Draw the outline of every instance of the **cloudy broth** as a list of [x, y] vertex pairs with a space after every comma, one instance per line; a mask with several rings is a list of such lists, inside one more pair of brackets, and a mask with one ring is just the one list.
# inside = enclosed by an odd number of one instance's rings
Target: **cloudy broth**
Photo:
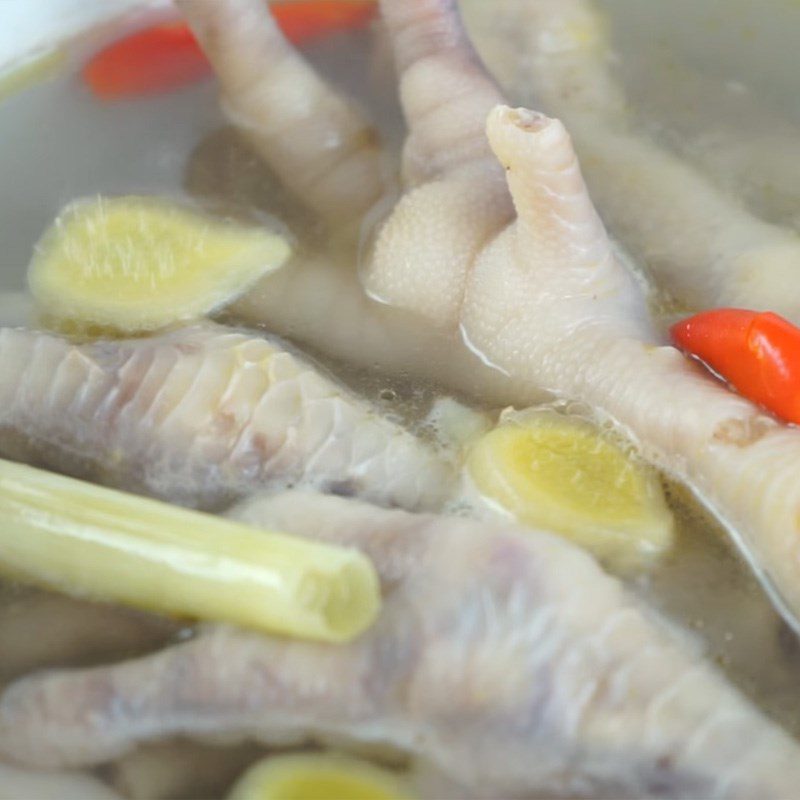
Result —
[[[35, 242], [63, 205], [77, 197], [139, 193], [183, 198], [217, 212], [275, 218], [298, 235], [320, 236], [295, 200], [265, 174], [263, 187], [254, 179], [246, 147], [223, 119], [211, 79], [167, 96], [108, 104], [98, 103], [83, 86], [75, 69], [86, 52], [119, 33], [113, 29], [75, 47], [63, 73], [5, 100], [0, 107], [0, 236], [3, 245], [0, 290], [11, 294], [0, 305], [0, 324], [25, 323], [25, 271]], [[639, 0], [606, 0], [624, 80], [640, 113], [642, 127], [702, 167], [719, 136], [735, 137], [737, 120], [747, 119], [746, 134], [756, 136], [782, 131], [800, 152], [800, 97], [788, 53], [773, 60], [764, 54], [783, 48], [788, 26], [796, 43], [800, 30], [800, 6], [775, 0], [777, 22], [752, 15], [746, 2], [644, 3]], [[650, 573], [627, 579], [632, 589], [690, 633], [731, 680], [770, 716], [793, 733], [800, 734], [800, 646], [720, 527], [685, 489], [664, 478], [668, 501], [677, 518], [677, 546]], [[145, 653], [193, 633], [191, 628], [159, 618], [2, 583], [0, 587], [0, 681], [5, 683], [33, 669], [105, 663]], [[239, 770], [262, 752], [252, 746], [209, 746], [202, 757], [185, 742], [147, 747], [100, 772], [133, 797], [218, 796]], [[403, 132], [386, 52], [367, 33], [335, 36], [308, 49], [308, 55], [333, 81], [347, 87], [374, 115], [387, 141], [399, 146]], [[394, 417], [429, 435], [422, 424], [441, 389], [381, 370], [355, 367], [312, 353], [322, 364]], [[753, 176], [739, 185], [725, 179], [724, 164], [709, 164], [710, 177], [772, 219], [800, 225], [800, 206]], [[699, 47], [700, 30], [716, 32], [719, 58]], [[189, 775], [189, 754], [213, 762], [215, 769]], [[499, 412], [488, 399], [477, 395], [460, 399], [491, 415]], [[530, 102], [523, 87], [511, 87], [512, 100]], [[472, 4], [485, 0], [465, 0], [468, 23]]]

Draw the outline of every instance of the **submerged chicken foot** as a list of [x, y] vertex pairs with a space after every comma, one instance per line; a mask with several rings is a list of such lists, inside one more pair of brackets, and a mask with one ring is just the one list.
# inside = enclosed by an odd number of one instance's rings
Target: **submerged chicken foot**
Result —
[[[488, 364], [481, 378], [501, 391], [513, 383], [516, 401], [536, 402], [545, 393], [584, 403], [624, 428], [650, 459], [693, 487], [723, 521], [782, 600], [787, 617], [796, 625], [800, 609], [800, 484], [795, 477], [800, 458], [800, 433], [778, 423], [727, 390], [671, 348], [660, 346], [640, 285], [617, 258], [586, 188], [565, 126], [538, 113], [499, 106], [500, 93], [484, 73], [462, 30], [451, 0], [384, 0], [382, 5], [401, 78], [401, 95], [409, 129], [404, 174], [408, 190], [381, 228], [364, 272], [366, 287], [385, 301], [454, 334], [459, 331]], [[204, 392], [193, 391], [166, 420], [193, 444], [187, 459], [184, 448], [171, 449], [170, 429], [141, 428], [143, 446], [128, 448], [126, 436], [136, 428], [140, 407], [156, 389], [168, 364], [160, 359], [138, 389], [144, 355], [131, 359], [123, 381], [84, 359], [85, 353], [45, 336], [7, 332], [1, 361], [8, 393], [6, 429], [42, 443], [35, 455], [43, 459], [90, 457], [105, 448], [129, 476], [134, 462], [142, 489], [186, 502], [213, 497], [209, 475], [234, 494], [264, 484], [263, 468], [300, 480], [309, 451], [282, 448], [280, 458], [258, 454], [274, 431], [240, 440], [247, 457], [228, 470], [230, 447], [219, 448], [219, 425], [240, 425], [238, 415], [212, 415]], [[426, 447], [373, 419], [365, 428], [355, 423], [367, 411], [360, 405], [347, 418], [349, 432], [370, 438], [366, 468], [358, 448], [345, 452], [326, 436], [331, 417], [307, 416], [318, 442], [331, 442], [324, 459], [311, 459], [322, 471], [317, 485], [347, 489], [352, 477], [364, 497], [412, 508], [435, 508], [449, 479]], [[214, 356], [207, 362], [196, 353], [181, 356], [168, 386], [188, 388], [190, 373], [224, 391]], [[424, 466], [394, 471], [387, 438]], [[233, 391], [227, 397], [248, 420], [253, 387]], [[98, 408], [108, 414], [119, 447], [107, 449], [109, 425], [93, 418]], [[189, 13], [210, 14], [228, 2], [190, 4]], [[83, 409], [79, 424], [62, 425], [63, 409]], [[110, 382], [106, 405], [102, 389], [81, 387], [87, 378]], [[142, 354], [154, 352], [152, 341], [119, 346]], [[240, 378], [256, 376], [263, 381], [263, 368], [246, 369]], [[315, 331], [320, 338], [337, 325], [332, 319]], [[355, 408], [350, 400], [328, 404], [331, 409]], [[487, 117], [488, 143], [476, 122]], [[472, 215], [490, 197], [489, 213]], [[512, 199], [517, 217], [504, 224]], [[115, 346], [98, 346], [97, 354], [113, 352]], [[26, 363], [35, 352], [37, 369]]]
[[[572, 142], [563, 124], [534, 111], [494, 106], [479, 75], [463, 72], [466, 83], [475, 82], [474, 94], [464, 85], [462, 103], [474, 102], [471, 114], [487, 114], [487, 137], [515, 204], [516, 219], [486, 242], [467, 264], [421, 258], [416, 228], [410, 224], [394, 244], [394, 256], [417, 266], [400, 274], [378, 258], [367, 265], [366, 287], [378, 286], [385, 301], [417, 310], [430, 307], [431, 287], [449, 286], [453, 291], [439, 302], [456, 309], [462, 334], [486, 361], [512, 377], [533, 400], [544, 390], [566, 399], [580, 401], [614, 421], [637, 441], [646, 456], [691, 486], [723, 521], [783, 602], [782, 609], [796, 626], [800, 611], [800, 484], [795, 477], [800, 460], [800, 432], [780, 424], [728, 390], [672, 348], [661, 346], [641, 286], [616, 255], [585, 186]], [[399, 34], [412, 29], [424, 39], [428, 29], [452, 29], [452, 3], [416, 0], [400, 3], [406, 15], [417, 14], [417, 27], [392, 27], [392, 0], [383, 0], [398, 59], [407, 72], [418, 47], [414, 39]], [[457, 215], [460, 201], [441, 201], [420, 214]], [[411, 97], [403, 96], [411, 136], [419, 122]], [[439, 57], [448, 58], [467, 42], [456, 38]]]
[[376, 563], [386, 598], [382, 615], [371, 631], [352, 645], [330, 646], [286, 641], [219, 627], [154, 656], [111, 667], [49, 673], [17, 681], [0, 699], [0, 752], [25, 763], [47, 766], [92, 764], [114, 758], [139, 742], [176, 734], [237, 734], [279, 743], [341, 734], [359, 742], [384, 742], [433, 760], [442, 770], [491, 797], [520, 796], [537, 791], [622, 797], [786, 798], [800, 782], [800, 751], [792, 740], [767, 721], [706, 662], [693, 644], [648, 612], [578, 548], [547, 534], [459, 519], [386, 511], [354, 501], [301, 492], [248, 501], [234, 512], [239, 519], [361, 549]]
[[205, 50], [221, 83], [223, 103], [228, 114], [279, 176], [325, 219], [343, 224], [359, 219], [385, 192], [390, 183], [375, 130], [354, 106], [320, 78], [286, 40], [266, 4], [256, 0], [176, 0]]
[[535, 102], [565, 123], [575, 141], [589, 188], [603, 218], [627, 247], [644, 262], [655, 281], [686, 309], [729, 305], [774, 311], [800, 323], [800, 235], [790, 228], [768, 223], [748, 211], [731, 195], [718, 188], [695, 167], [636, 130], [630, 105], [611, 67], [612, 56], [604, 16], [591, 0], [503, 0], [490, 4], [474, 4], [480, 30], [489, 31], [487, 49], [491, 68], [496, 59], [510, 93], [524, 102]]
[[0, 451], [4, 455], [37, 462], [72, 474], [192, 506], [215, 508], [256, 489], [302, 484], [410, 508], [437, 508], [451, 489], [453, 469], [436, 449], [383, 417], [372, 406], [278, 343], [216, 325], [200, 324], [151, 338], [76, 344], [48, 333], [0, 328]]

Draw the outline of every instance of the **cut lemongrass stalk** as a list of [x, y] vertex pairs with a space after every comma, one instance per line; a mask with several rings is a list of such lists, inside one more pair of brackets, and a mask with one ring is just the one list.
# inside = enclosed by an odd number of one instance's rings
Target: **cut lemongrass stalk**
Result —
[[409, 800], [412, 796], [403, 782], [394, 774], [362, 760], [338, 755], [302, 754], [271, 757], [259, 762], [248, 770], [236, 784], [227, 800]]
[[0, 569], [15, 578], [86, 597], [117, 602], [157, 612], [207, 620], [223, 621], [272, 633], [335, 642], [347, 641], [362, 632], [376, 616], [380, 605], [378, 580], [372, 564], [358, 551], [257, 529], [215, 516], [124, 493], [0, 459]]

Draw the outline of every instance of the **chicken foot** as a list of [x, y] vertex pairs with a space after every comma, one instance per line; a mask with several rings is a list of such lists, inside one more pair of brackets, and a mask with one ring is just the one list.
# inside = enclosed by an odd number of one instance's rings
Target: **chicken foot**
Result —
[[329, 221], [344, 223], [353, 220], [358, 224], [362, 215], [380, 198], [391, 184], [375, 130], [355, 107], [321, 79], [285, 39], [265, 3], [255, 0], [176, 0], [209, 58], [221, 83], [225, 111], [281, 179], [299, 194], [308, 205]]
[[0, 800], [123, 800], [118, 794], [95, 778], [77, 773], [65, 772], [32, 772], [0, 762]]
[[[361, 114], [318, 76], [284, 40], [262, 0], [187, 0], [177, 3], [194, 28], [221, 81], [224, 108], [239, 131], [273, 173], [328, 224], [334, 235], [323, 241], [305, 241], [287, 267], [268, 276], [229, 309], [229, 317], [249, 325], [259, 325], [330, 356], [392, 374], [404, 374], [500, 405], [522, 399], [513, 380], [494, 375], [454, 332], [452, 302], [425, 308], [436, 321], [430, 323], [414, 310], [393, 309], [365, 295], [357, 273], [358, 245], [352, 233], [377, 213], [372, 207], [390, 197], [394, 181], [387, 173], [379, 145]], [[463, 215], [445, 225], [437, 215], [422, 244], [430, 250], [425, 257], [465, 263], [481, 241], [510, 219], [513, 212], [506, 189], [486, 145], [482, 115], [467, 114], [443, 133], [437, 111], [441, 90], [431, 93], [427, 130], [407, 146], [404, 171], [408, 180], [420, 180], [423, 172], [452, 171], [459, 165], [457, 183], [450, 193], [462, 198]], [[448, 61], [436, 76], [455, 94], [460, 86], [475, 89], [459, 72], [463, 66], [474, 76], [479, 68], [476, 57], [469, 57], [456, 69]], [[267, 185], [275, 181], [239, 147], [236, 162], [252, 184], [254, 172], [262, 174]], [[478, 192], [486, 163], [495, 175], [491, 193]], [[433, 202], [448, 189], [437, 182], [419, 190]], [[401, 208], [393, 227], [424, 224], [426, 218], [413, 215], [404, 222]], [[496, 88], [485, 78], [483, 92], [495, 102], [499, 97]], [[398, 273], [409, 268], [388, 254], [388, 259]], [[436, 287], [430, 298], [445, 297], [447, 287]], [[386, 237], [377, 257], [386, 258]], [[434, 46], [451, 34], [442, 30]], [[209, 187], [204, 187], [203, 200], [209, 201]], [[437, 167], [431, 154], [439, 153]], [[379, 298], [380, 286], [371, 290]], [[463, 106], [471, 108], [466, 94]]]
[[[590, 190], [605, 221], [634, 255], [643, 260], [656, 281], [686, 310], [728, 305], [775, 311], [800, 324], [800, 236], [794, 230], [765, 222], [744, 209], [734, 198], [718, 188], [691, 165], [635, 130], [628, 102], [611, 71], [605, 21], [590, 0], [503, 0], [496, 4], [475, 4], [481, 29], [495, 30], [498, 42], [487, 44], [489, 55], [496, 54], [510, 91], [524, 102], [535, 102], [564, 121], [575, 141]], [[512, 53], [516, 63], [507, 63]]]
[[361, 549], [375, 562], [384, 589], [384, 611], [374, 627], [355, 644], [331, 646], [275, 639], [222, 627], [209, 628], [195, 640], [122, 665], [31, 676], [12, 685], [0, 699], [0, 752], [24, 763], [46, 766], [92, 764], [114, 758], [139, 742], [176, 734], [253, 736], [274, 744], [331, 736], [388, 744], [431, 759], [439, 768], [489, 797], [524, 796], [535, 791], [617, 797], [785, 798], [791, 795], [800, 779], [798, 746], [730, 687], [688, 639], [646, 611], [580, 549], [547, 534], [459, 519], [386, 511], [351, 500], [296, 492], [248, 501], [234, 512], [239, 519]]
[[[379, 284], [386, 302], [421, 309], [430, 306], [431, 287], [447, 285], [454, 291], [439, 302], [453, 304], [465, 339], [489, 363], [514, 379], [533, 403], [545, 391], [564, 399], [581, 401], [622, 427], [639, 445], [644, 455], [689, 485], [729, 528], [734, 541], [744, 550], [788, 620], [797, 628], [800, 609], [800, 484], [795, 477], [800, 458], [800, 433], [779, 423], [731, 392], [672, 348], [663, 346], [653, 326], [641, 286], [620, 262], [588, 194], [571, 141], [562, 123], [531, 111], [503, 107], [485, 108], [490, 98], [476, 90], [473, 113], [486, 112], [489, 143], [506, 175], [518, 218], [483, 245], [466, 269], [460, 263], [421, 259], [414, 227], [395, 242], [393, 258], [417, 266], [398, 279], [379, 259], [367, 264], [366, 286]], [[411, 0], [402, 4], [408, 14], [415, 8], [421, 25], [446, 26], [442, 18], [455, 13], [451, 3]], [[411, 132], [417, 122], [409, 98], [404, 101]], [[433, 211], [444, 219], [452, 215], [444, 199]], [[414, 48], [407, 38], [402, 47]]]
[[438, 508], [454, 482], [452, 468], [437, 450], [379, 415], [378, 411], [298, 356], [265, 339], [205, 323], [152, 338], [74, 345], [59, 337], [35, 331], [0, 329], [0, 427], [4, 434], [0, 448], [3, 454], [187, 505], [214, 509], [260, 487], [304, 484], [411, 508]]

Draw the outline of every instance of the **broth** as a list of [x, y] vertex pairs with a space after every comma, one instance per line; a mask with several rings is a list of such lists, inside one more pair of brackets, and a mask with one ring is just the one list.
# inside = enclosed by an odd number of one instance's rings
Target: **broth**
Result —
[[[225, 127], [211, 80], [162, 97], [105, 105], [94, 100], [71, 71], [8, 99], [0, 109], [0, 237], [4, 245], [0, 291], [23, 292], [25, 271], [34, 243], [62, 206], [75, 197], [97, 194], [152, 193], [182, 197], [188, 190], [208, 206], [241, 213], [271, 214], [291, 226], [309, 224], [290, 196], [272, 193], [262, 204], [248, 167], [219, 182], [220, 166], [235, 162], [239, 145]], [[776, 119], [787, 136], [799, 136], [800, 103], [785, 37], [790, 24], [793, 43], [800, 32], [800, 9], [787, 2], [777, 25], [746, 12], [754, 6], [737, 2], [738, 14], [728, 14], [731, 0], [699, 3], [643, 3], [639, 0], [605, 0], [622, 58], [621, 71], [646, 128], [702, 166], [706, 156], [702, 134], [707, 129], [731, 128], [744, 116], [752, 136], [773, 131]], [[679, 524], [676, 549], [649, 574], [632, 581], [631, 588], [681, 626], [690, 629], [736, 686], [788, 730], [800, 736], [800, 647], [720, 527], [685, 490], [666, 480], [668, 500]], [[192, 632], [159, 618], [5, 585], [0, 588], [0, 678], [4, 683], [32, 668], [80, 665], [117, 660], [154, 649]], [[387, 140], [399, 144], [403, 132], [390, 73], [385, 59], [372, 53], [368, 35], [337, 35], [308, 49], [311, 60], [373, 110]], [[420, 430], [440, 389], [374, 370], [352, 367], [312, 353], [329, 369], [392, 416]], [[157, 786], [166, 762], [185, 763], [188, 744], [152, 745], [101, 772], [140, 798], [162, 789], [129, 789], [133, 786]], [[163, 778], [165, 796], [211, 795], [223, 790], [237, 770], [261, 753], [260, 748], [232, 746], [228, 762], [214, 748], [218, 774], [193, 776], [190, 788], [176, 786], [173, 777]], [[764, 204], [765, 192], [751, 186], [749, 202], [780, 220], [800, 220], [800, 207], [787, 208], [784, 201]], [[709, 29], [719, 34], [719, 59], [713, 58], [696, 42]], [[783, 49], [784, 54], [773, 63], [763, 54]], [[477, 408], [492, 408], [480, 396], [471, 398]], [[741, 42], [747, 43], [745, 61], [738, 61]], [[464, 2], [468, 21], [471, 5], [482, 0]], [[523, 86], [518, 101], [527, 101]], [[18, 322], [18, 315], [0, 322]], [[38, 640], [31, 649], [31, 631]], [[647, 46], [657, 36], [658, 47]]]

